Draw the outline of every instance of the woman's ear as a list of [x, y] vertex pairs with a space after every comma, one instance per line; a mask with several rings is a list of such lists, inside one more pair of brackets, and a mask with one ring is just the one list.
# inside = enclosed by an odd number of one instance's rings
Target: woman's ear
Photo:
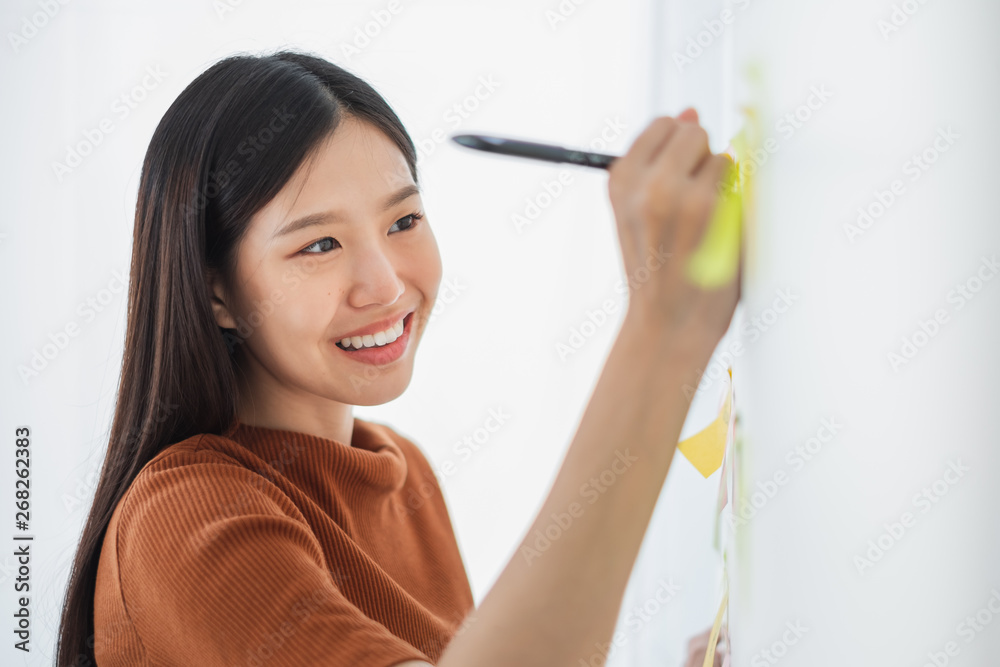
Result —
[[237, 328], [234, 315], [229, 308], [229, 298], [225, 289], [224, 282], [219, 274], [215, 271], [210, 269], [207, 277], [211, 294], [211, 303], [214, 316], [219, 326], [225, 328]]

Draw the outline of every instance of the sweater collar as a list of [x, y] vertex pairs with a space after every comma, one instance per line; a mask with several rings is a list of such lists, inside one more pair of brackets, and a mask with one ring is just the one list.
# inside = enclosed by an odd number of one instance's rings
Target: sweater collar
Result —
[[312, 434], [253, 425], [236, 421], [223, 435], [237, 442], [268, 463], [279, 473], [317, 493], [324, 494], [328, 492], [331, 478], [353, 489], [357, 488], [380, 494], [396, 491], [403, 486], [407, 475], [407, 460], [392, 431], [388, 426], [354, 417], [352, 438], [349, 444]]

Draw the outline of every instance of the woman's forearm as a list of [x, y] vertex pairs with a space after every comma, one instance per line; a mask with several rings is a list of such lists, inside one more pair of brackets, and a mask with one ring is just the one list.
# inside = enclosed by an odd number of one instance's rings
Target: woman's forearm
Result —
[[611, 641], [625, 588], [671, 462], [689, 404], [681, 387], [698, 384], [695, 367], [709, 356], [700, 345], [667, 335], [655, 320], [628, 313], [621, 328], [551, 490], [519, 548], [484, 599], [441, 655], [437, 667], [575, 667], [586, 663]]

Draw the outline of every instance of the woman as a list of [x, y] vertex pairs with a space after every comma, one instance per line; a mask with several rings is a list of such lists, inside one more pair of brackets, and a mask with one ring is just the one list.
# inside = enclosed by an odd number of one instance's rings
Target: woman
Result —
[[[420, 448], [385, 425], [352, 417], [352, 405], [380, 405], [403, 393], [441, 280], [441, 258], [420, 198], [414, 145], [394, 112], [369, 84], [321, 58], [283, 51], [269, 56], [232, 56], [207, 69], [180, 94], [156, 128], [144, 161], [138, 195], [123, 368], [106, 460], [77, 553], [62, 616], [58, 654], [59, 665], [446, 665], [577, 665], [610, 640], [625, 585], [672, 457], [688, 404], [680, 387], [694, 384], [732, 317], [740, 282], [709, 293], [684, 283], [682, 266], [703, 233], [729, 158], [712, 154], [694, 111], [653, 121], [609, 171], [609, 189], [627, 275], [641, 274], [651, 253], [671, 258], [645, 281], [631, 280], [628, 314], [551, 492], [529, 535], [561, 513], [573, 512], [573, 526], [534, 559], [516, 555], [476, 610], [440, 487]], [[579, 485], [619, 461], [628, 462], [630, 482], [609, 487], [595, 504], [580, 507]]]

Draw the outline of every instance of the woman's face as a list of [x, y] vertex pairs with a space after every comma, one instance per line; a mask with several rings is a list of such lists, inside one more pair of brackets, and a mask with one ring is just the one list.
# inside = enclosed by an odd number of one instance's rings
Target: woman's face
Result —
[[[327, 408], [330, 401], [351, 405], [376, 405], [399, 397], [410, 381], [415, 351], [436, 299], [442, 273], [439, 251], [427, 219], [416, 219], [424, 210], [404, 156], [389, 138], [368, 124], [346, 115], [332, 135], [324, 140], [312, 161], [307, 160], [272, 201], [256, 214], [238, 250], [233, 294], [226, 294], [220, 282], [213, 282], [213, 307], [220, 326], [238, 329], [242, 382], [250, 391], [254, 410]], [[394, 343], [360, 352], [342, 350], [336, 343], [360, 330], [390, 330], [406, 316], [405, 331]], [[385, 343], [387, 339], [378, 334], [373, 341]], [[314, 224], [300, 224], [308, 216]]]

